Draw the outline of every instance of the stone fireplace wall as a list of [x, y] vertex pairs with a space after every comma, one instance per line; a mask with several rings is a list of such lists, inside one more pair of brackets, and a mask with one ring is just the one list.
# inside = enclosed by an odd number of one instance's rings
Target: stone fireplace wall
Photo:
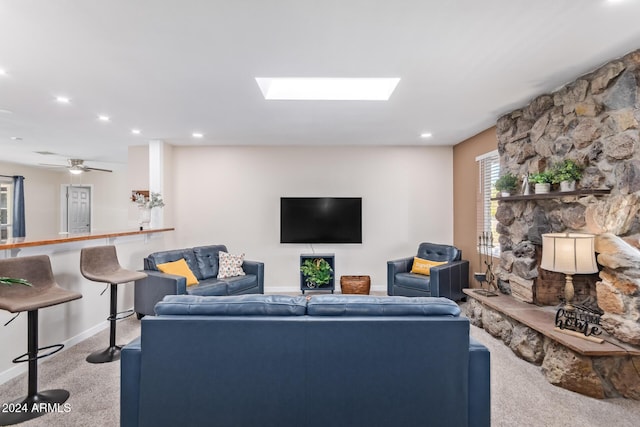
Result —
[[498, 147], [502, 173], [511, 172], [521, 177], [538, 172], [565, 159], [571, 159], [584, 166], [583, 178], [578, 182], [578, 189], [610, 189], [610, 195], [567, 196], [540, 200], [500, 201], [496, 216], [502, 252], [498, 273], [500, 290], [524, 301], [550, 305], [558, 303], [564, 284], [564, 276], [539, 269], [542, 233], [572, 231], [596, 234], [596, 253], [602, 271], [592, 276], [575, 276], [576, 300], [596, 304], [603, 312], [602, 325], [605, 330], [625, 342], [640, 345], [640, 49], [611, 62], [552, 93], [539, 96], [528, 105], [503, 116], [497, 122]]

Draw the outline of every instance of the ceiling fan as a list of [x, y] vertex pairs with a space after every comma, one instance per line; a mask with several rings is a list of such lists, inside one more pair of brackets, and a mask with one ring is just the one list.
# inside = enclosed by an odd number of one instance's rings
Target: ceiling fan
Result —
[[64, 167], [68, 168], [70, 173], [75, 174], [80, 174], [83, 172], [97, 171], [104, 172], [112, 172], [112, 170], [91, 167], [84, 165], [84, 160], [80, 159], [68, 159], [69, 165], [63, 165], [43, 164], [40, 165], [47, 166], [60, 167]]

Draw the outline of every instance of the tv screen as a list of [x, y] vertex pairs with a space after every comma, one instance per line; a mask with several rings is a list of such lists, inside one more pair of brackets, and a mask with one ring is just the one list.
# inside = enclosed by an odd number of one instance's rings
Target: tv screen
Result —
[[362, 198], [309, 197], [305, 198], [298, 197], [294, 198], [285, 197], [281, 199], [281, 212], [280, 243], [362, 243]]

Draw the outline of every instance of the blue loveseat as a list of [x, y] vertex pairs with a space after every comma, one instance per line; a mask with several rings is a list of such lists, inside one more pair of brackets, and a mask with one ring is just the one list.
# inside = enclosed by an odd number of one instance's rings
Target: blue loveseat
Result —
[[[260, 262], [245, 260], [242, 265], [245, 275], [221, 279], [217, 277], [218, 273], [219, 251], [228, 252], [225, 245], [210, 245], [190, 248], [157, 252], [151, 254], [144, 258], [144, 271], [148, 277], [135, 281], [134, 298], [134, 309], [139, 319], [146, 315], [153, 315], [155, 304], [161, 300], [166, 295], [181, 295], [186, 294], [206, 296], [219, 296], [230, 295], [264, 293], [264, 264]], [[156, 265], [179, 260], [185, 258], [187, 264], [200, 283], [196, 285], [187, 286], [185, 277], [163, 273], [158, 270]]]
[[141, 319], [141, 336], [123, 348], [121, 359], [121, 426], [188, 426], [279, 427], [490, 426], [490, 356], [487, 348], [469, 338], [469, 319], [459, 316], [460, 310], [454, 302], [444, 298], [377, 297], [352, 295], [319, 295], [305, 298], [301, 296], [251, 295], [214, 297], [166, 296], [156, 307], [157, 315]]

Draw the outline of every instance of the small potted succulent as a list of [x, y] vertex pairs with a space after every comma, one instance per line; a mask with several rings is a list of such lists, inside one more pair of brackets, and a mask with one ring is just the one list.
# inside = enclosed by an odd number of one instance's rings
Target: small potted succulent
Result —
[[552, 170], [553, 174], [553, 183], [560, 183], [560, 192], [574, 191], [576, 182], [582, 178], [582, 167], [577, 164], [571, 159], [567, 159], [562, 162], [555, 165]]
[[498, 178], [495, 183], [495, 187], [500, 193], [502, 197], [506, 197], [510, 196], [512, 192], [516, 190], [518, 182], [518, 178], [513, 174], [508, 172]]
[[535, 194], [542, 194], [549, 193], [551, 185], [554, 181], [554, 175], [552, 171], [547, 170], [529, 176], [529, 182], [535, 183], [534, 189]]

